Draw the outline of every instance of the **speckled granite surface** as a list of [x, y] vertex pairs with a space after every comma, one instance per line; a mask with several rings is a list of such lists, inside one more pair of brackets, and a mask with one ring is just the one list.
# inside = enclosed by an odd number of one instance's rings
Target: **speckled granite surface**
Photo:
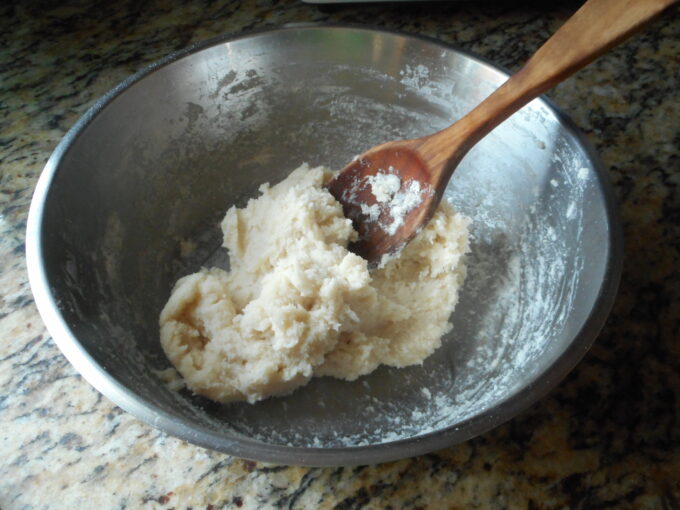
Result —
[[218, 34], [304, 21], [367, 23], [433, 36], [462, 46], [514, 70], [578, 5], [572, 2], [532, 4], [509, 2], [462, 6], [451, 3], [324, 7], [285, 1], [60, 2], [31, 0], [0, 7], [0, 503], [2, 510], [41, 508], [471, 508], [680, 508], [680, 97], [680, 18], [676, 9], [653, 24], [648, 30], [549, 93], [595, 144], [614, 182], [622, 207], [627, 253], [621, 290], [608, 325], [584, 361], [552, 394], [506, 425], [468, 442], [430, 455], [376, 466], [315, 469], [263, 465], [204, 450], [160, 433], [117, 408], [79, 377], [48, 336], [32, 301], [23, 258], [25, 221], [33, 188], [44, 163], [60, 138], [95, 99], [132, 72], [174, 50]]

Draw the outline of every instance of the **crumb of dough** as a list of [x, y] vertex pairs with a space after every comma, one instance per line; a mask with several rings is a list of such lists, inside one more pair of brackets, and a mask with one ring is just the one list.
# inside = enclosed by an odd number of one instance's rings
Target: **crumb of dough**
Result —
[[341, 206], [324, 187], [333, 174], [323, 167], [312, 168], [304, 164], [275, 186], [261, 185], [259, 198], [251, 199], [243, 210], [231, 206], [221, 224], [225, 247], [229, 250], [231, 267], [229, 271], [211, 267], [179, 279], [160, 315], [161, 343], [166, 354], [192, 391], [220, 402], [247, 400], [251, 403], [272, 396], [289, 394], [315, 376], [332, 376], [350, 381], [369, 373], [382, 364], [398, 367], [419, 364], [441, 345], [441, 337], [451, 329], [449, 319], [465, 276], [464, 255], [468, 250], [468, 220], [443, 201], [429, 224], [397, 255], [370, 273], [365, 260], [347, 250], [347, 244], [358, 237]]
[[153, 371], [160, 380], [165, 383], [168, 388], [175, 391], [182, 389], [186, 386], [186, 382], [174, 368], [170, 367], [162, 370], [155, 370]]

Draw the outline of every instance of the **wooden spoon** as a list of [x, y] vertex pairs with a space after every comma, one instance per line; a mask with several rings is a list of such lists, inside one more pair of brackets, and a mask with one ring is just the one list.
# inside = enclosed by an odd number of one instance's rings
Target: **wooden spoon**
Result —
[[532, 100], [592, 61], [637, 31], [648, 21], [677, 0], [589, 0], [534, 54], [524, 67], [464, 117], [449, 127], [423, 138], [389, 142], [373, 147], [345, 167], [327, 186], [330, 192], [343, 206], [345, 216], [352, 219], [360, 239], [349, 247], [352, 251], [367, 259], [371, 266], [375, 266], [384, 255], [397, 252], [423, 228], [431, 218], [456, 167], [468, 151], [481, 139], [508, 117]]

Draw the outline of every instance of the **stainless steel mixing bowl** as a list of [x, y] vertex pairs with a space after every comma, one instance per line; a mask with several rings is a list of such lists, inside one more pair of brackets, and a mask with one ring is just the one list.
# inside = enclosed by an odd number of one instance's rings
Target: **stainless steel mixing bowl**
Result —
[[121, 407], [150, 424], [193, 443], [246, 458], [294, 464], [327, 465], [370, 463], [415, 455], [466, 440], [510, 418], [549, 391], [583, 356], [601, 327], [613, 301], [621, 266], [621, 235], [609, 184], [590, 147], [570, 122], [545, 99], [536, 100], [498, 128], [469, 154], [450, 184], [446, 197], [474, 220], [468, 278], [443, 347], [421, 365], [400, 370], [385, 368], [352, 383], [327, 378], [316, 379], [290, 396], [249, 404], [219, 405], [167, 386], [157, 372], [170, 366], [159, 345], [158, 315], [176, 278], [204, 264], [226, 264], [217, 223], [231, 204], [244, 204], [264, 181], [277, 182], [303, 161], [339, 168], [356, 154], [381, 141], [424, 135], [448, 124], [470, 109], [506, 79], [507, 74], [479, 58], [432, 40], [365, 28], [304, 26], [211, 41], [173, 55], [129, 78], [97, 102], [63, 139], [48, 162], [35, 190], [27, 230], [27, 256], [31, 286], [44, 323], [67, 358], [90, 383]]

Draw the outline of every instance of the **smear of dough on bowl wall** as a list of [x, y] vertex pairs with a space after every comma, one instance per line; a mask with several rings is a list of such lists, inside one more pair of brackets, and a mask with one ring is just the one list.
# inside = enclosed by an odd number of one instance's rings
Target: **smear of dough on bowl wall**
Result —
[[369, 373], [382, 364], [397, 367], [419, 364], [440, 346], [442, 336], [452, 329], [449, 319], [465, 277], [464, 255], [468, 250], [468, 218], [456, 212], [444, 199], [429, 224], [395, 257], [386, 258], [378, 268], [369, 271], [367, 261], [347, 250], [347, 245], [358, 237], [339, 204], [324, 187], [334, 173], [323, 167], [311, 168], [305, 163], [276, 185], [262, 184], [259, 197], [251, 199], [245, 208], [230, 207], [221, 225], [231, 264], [229, 271], [218, 268], [205, 268], [178, 281], [160, 315], [160, 337], [164, 351], [191, 391], [220, 402], [245, 401], [253, 403], [266, 398], [289, 394], [315, 376], [331, 376], [349, 381]]

